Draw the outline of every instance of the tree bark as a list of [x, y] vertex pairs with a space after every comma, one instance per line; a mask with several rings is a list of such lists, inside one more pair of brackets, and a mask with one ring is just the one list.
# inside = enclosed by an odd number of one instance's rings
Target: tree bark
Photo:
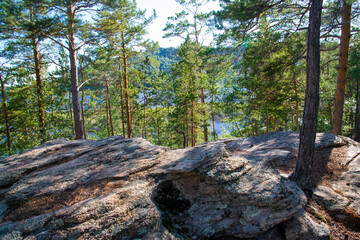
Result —
[[37, 42], [35, 38], [33, 38], [33, 48], [35, 65], [36, 81], [37, 90], [38, 110], [38, 119], [39, 125], [40, 139], [41, 143], [44, 143], [46, 134], [45, 124], [44, 117], [43, 96], [43, 90], [42, 86], [41, 73], [39, 56]]
[[74, 7], [71, 3], [67, 8], [68, 33], [69, 47], [70, 64], [71, 68], [70, 67], [71, 77], [71, 85], [72, 99], [74, 118], [75, 139], [83, 139], [83, 129], [81, 117], [81, 113], [79, 97], [78, 84], [78, 78], [77, 61], [75, 41], [74, 32]]
[[[254, 138], [255, 134], [255, 120], [253, 116], [251, 116], [251, 123], [252, 135]], [[253, 98], [253, 96], [251, 101], [253, 102], [251, 104], [252, 112], [254, 112], [254, 107], [253, 100], [254, 102]]]
[[82, 86], [81, 106], [81, 113], [82, 119], [83, 133], [84, 139], [87, 139], [85, 123], [85, 119], [84, 106], [85, 90], [85, 87], [83, 83], [84, 83], [84, 78], [82, 69], [82, 65], [81, 63], [80, 68], [81, 81], [83, 85]]
[[111, 105], [110, 94], [109, 90], [109, 86], [107, 78], [105, 76], [106, 90], [106, 98], [108, 109], [109, 120], [109, 124], [110, 128], [111, 136], [114, 136], [114, 132], [112, 116]]
[[215, 123], [215, 119], [214, 104], [214, 95], [212, 95], [211, 106], [212, 123], [213, 133], [213, 137], [214, 139], [212, 140], [216, 140], [216, 136]]
[[127, 60], [126, 49], [124, 35], [122, 32], [122, 43], [123, 57], [123, 61], [124, 67], [123, 65], [124, 71], [124, 77], [123, 75], [124, 80], [125, 98], [126, 105], [127, 123], [127, 132], [128, 138], [131, 138], [132, 127], [131, 120], [130, 104], [129, 95], [128, 85], [127, 66]]
[[204, 108], [202, 112], [203, 116], [203, 130], [204, 138], [204, 142], [208, 142], [208, 131], [207, 120], [205, 106], [206, 105], [205, 100], [205, 95], [204, 90], [205, 89], [201, 88], [201, 99], [202, 107]]
[[145, 84], [144, 85], [144, 89], [143, 94], [144, 100], [143, 115], [143, 134], [145, 139], [147, 139], [147, 135], [146, 122], [146, 99]]
[[321, 15], [322, 7], [322, 0], [313, 0], [311, 3], [308, 35], [307, 52], [306, 86], [305, 101], [303, 117], [303, 123], [301, 129], [297, 163], [294, 171], [290, 177], [293, 180], [303, 189], [311, 189], [313, 184], [312, 173], [315, 148], [316, 129], [317, 125], [319, 102], [319, 91], [320, 69], [320, 45], [319, 41], [320, 37]]
[[[38, 121], [40, 137], [40, 142], [44, 144], [46, 133], [44, 117], [43, 95], [43, 93], [41, 75], [41, 69], [39, 56], [38, 47], [38, 42], [35, 30], [32, 33], [32, 46], [33, 50], [35, 67], [36, 83], [37, 98], [38, 116]], [[34, 15], [33, 8], [31, 5], [30, 10], [31, 20], [34, 24]]]
[[87, 139], [86, 131], [85, 120], [84, 105], [84, 101], [85, 95], [84, 84], [82, 87], [82, 91], [81, 106], [82, 121], [83, 129], [84, 139]]
[[332, 133], [340, 135], [342, 134], [342, 126], [343, 108], [344, 104], [346, 83], [348, 64], [348, 56], [350, 36], [351, 9], [352, 5], [351, 4], [347, 4], [345, 0], [342, 1], [342, 5], [343, 3], [341, 17], [342, 19], [340, 44], [339, 65], [337, 83], [335, 97], [335, 103], [333, 115], [333, 126]]
[[123, 77], [121, 65], [121, 57], [119, 57], [119, 72], [120, 80], [119, 78], [120, 95], [121, 99], [120, 100], [121, 108], [122, 122], [122, 126], [123, 136], [126, 137], [125, 120], [124, 106], [123, 99], [123, 87], [122, 85]]
[[69, 117], [71, 124], [72, 131], [73, 135], [75, 135], [75, 131], [73, 119], [73, 112], [71, 107], [72, 103], [71, 99], [72, 97], [71, 91], [70, 90], [68, 94], [69, 96]]
[[105, 104], [106, 116], [106, 120], [107, 132], [109, 138], [110, 136], [110, 131], [109, 116], [108, 104], [107, 97], [107, 92], [105, 95]]
[[354, 136], [354, 140], [358, 142], [360, 141], [360, 133], [359, 112], [359, 81], [359, 77], [357, 77], [356, 97], [356, 102], [355, 119], [355, 123]]
[[297, 84], [296, 79], [295, 70], [293, 70], [293, 83], [295, 95], [295, 105], [296, 117], [295, 121], [296, 127], [296, 131], [300, 131], [299, 122], [299, 105], [297, 89]]
[[330, 123], [331, 128], [333, 124], [332, 117], [332, 105], [329, 101], [328, 106], [328, 112]]
[[2, 105], [4, 118], [5, 122], [6, 132], [7, 144], [7, 148], [9, 152], [11, 151], [11, 147], [10, 130], [10, 124], [9, 122], [7, 109], [6, 98], [4, 82], [3, 83], [1, 72], [0, 75], [1, 89]]
[[189, 135], [190, 137], [189, 130], [189, 121], [188, 117], [189, 119], [188, 114], [188, 103], [186, 99], [185, 104], [185, 119], [186, 135], [186, 141], [184, 141], [186, 147], [190, 146], [189, 145]]

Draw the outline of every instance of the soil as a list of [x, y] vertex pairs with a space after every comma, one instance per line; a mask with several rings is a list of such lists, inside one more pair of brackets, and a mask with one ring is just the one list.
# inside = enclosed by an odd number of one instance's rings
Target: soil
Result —
[[[313, 173], [316, 184], [320, 184], [331, 188], [332, 184], [340, 179], [343, 172], [347, 171], [347, 164], [342, 161], [346, 159], [347, 147], [343, 146], [344, 147], [317, 149], [314, 158], [314, 166]], [[335, 214], [328, 211], [314, 201], [311, 196], [311, 193], [306, 193], [309, 200], [306, 209], [315, 221], [323, 221], [329, 226], [332, 240], [360, 240], [360, 234], [359, 229], [354, 229], [360, 227], [360, 218], [352, 218], [347, 221], [341, 221], [334, 216]], [[291, 174], [295, 167], [297, 158], [285, 165], [280, 165], [276, 166], [279, 172], [285, 174]], [[297, 152], [293, 154], [297, 157]]]

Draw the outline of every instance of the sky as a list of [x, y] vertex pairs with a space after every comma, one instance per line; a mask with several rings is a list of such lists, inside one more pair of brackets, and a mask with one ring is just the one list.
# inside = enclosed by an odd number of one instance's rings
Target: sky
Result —
[[[153, 22], [147, 29], [148, 33], [147, 37], [154, 41], [158, 41], [160, 46], [165, 48], [168, 47], [177, 47], [184, 41], [180, 38], [161, 38], [165, 33], [161, 30], [165, 28], [168, 17], [173, 16], [178, 12], [182, 11], [184, 9], [174, 0], [136, 0], [139, 9], [143, 10], [146, 9], [146, 15], [148, 16], [152, 14], [154, 8], [156, 12], [157, 17]], [[217, 10], [220, 9], [218, 0], [213, 0], [201, 8], [201, 12], [209, 12], [213, 10]]]

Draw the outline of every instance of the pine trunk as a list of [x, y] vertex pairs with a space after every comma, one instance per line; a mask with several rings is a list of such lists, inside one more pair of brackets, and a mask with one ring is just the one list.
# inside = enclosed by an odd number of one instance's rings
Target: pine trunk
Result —
[[[252, 136], [255, 136], [255, 120], [253, 116], [251, 116], [251, 124], [252, 132]], [[251, 106], [252, 108], [252, 112], [254, 112], [254, 105], [253, 101], [254, 101], [252, 97], [252, 102]]]
[[[82, 85], [82, 91], [81, 102], [81, 113], [82, 119], [83, 133], [84, 139], [87, 139], [85, 123], [85, 119], [84, 106], [85, 92], [84, 87], [86, 86]], [[80, 70], [81, 80], [82, 84], [84, 83], [84, 79], [82, 70], [82, 66], [80, 66]]]
[[121, 110], [122, 122], [122, 126], [123, 136], [126, 137], [125, 120], [124, 106], [123, 97], [123, 85], [122, 87], [123, 76], [121, 66], [121, 57], [119, 57], [119, 73], [120, 77], [119, 81], [120, 93], [121, 100], [120, 98]]
[[203, 87], [201, 90], [201, 101], [203, 109], [202, 113], [203, 115], [203, 124], [204, 128], [203, 130], [204, 138], [204, 142], [208, 142], [208, 132], [207, 119], [205, 107], [205, 95]]
[[294, 69], [293, 74], [293, 82], [295, 97], [295, 105], [296, 117], [295, 121], [296, 127], [296, 131], [300, 131], [299, 122], [299, 103], [298, 98], [297, 85], [295, 71]]
[[10, 130], [10, 125], [8, 117], [7, 107], [6, 100], [5, 88], [4, 83], [2, 79], [1, 72], [0, 75], [1, 89], [2, 105], [3, 111], [3, 115], [5, 122], [6, 132], [7, 144], [7, 148], [9, 152], [11, 151], [11, 147]]
[[43, 144], [45, 140], [46, 132], [44, 118], [43, 96], [43, 93], [41, 75], [40, 62], [38, 50], [38, 43], [35, 37], [32, 38], [32, 39], [35, 68], [37, 97], [38, 103], [38, 118], [39, 126], [40, 140]]
[[355, 119], [355, 123], [354, 136], [354, 140], [358, 142], [360, 141], [360, 133], [359, 112], [359, 80], [359, 76], [357, 79], [356, 96], [356, 102]]
[[143, 134], [145, 139], [147, 139], [146, 123], [146, 94], [144, 89], [143, 93], [144, 99], [143, 115]]
[[342, 19], [341, 32], [339, 56], [339, 63], [337, 83], [335, 97], [335, 103], [333, 115], [333, 126], [332, 133], [340, 135], [342, 134], [342, 122], [345, 93], [347, 73], [348, 63], [348, 59], [349, 43], [351, 34], [350, 32], [351, 10], [351, 4], [347, 4], [345, 0], [341, 1], [343, 2], [341, 17]]
[[192, 147], [195, 146], [194, 135], [195, 137], [195, 130], [194, 115], [194, 108], [193, 99], [191, 102], [191, 120], [190, 118], [191, 124], [191, 145]]
[[130, 103], [128, 86], [127, 61], [127, 56], [125, 51], [126, 51], [124, 35], [122, 33], [122, 48], [123, 52], [124, 76], [123, 75], [124, 80], [125, 98], [126, 105], [127, 123], [127, 132], [128, 138], [131, 138], [132, 127], [131, 118]]
[[107, 92], [105, 95], [105, 104], [106, 116], [106, 120], [107, 134], [109, 138], [111, 134], [110, 133], [109, 115], [108, 103], [107, 98]]
[[[45, 140], [46, 132], [44, 118], [43, 96], [42, 88], [41, 71], [40, 61], [39, 57], [38, 46], [37, 33], [36, 35], [35, 29], [32, 33], [32, 37], [31, 38], [33, 51], [35, 67], [36, 85], [37, 96], [38, 118], [38, 122], [40, 137], [40, 141], [42, 144]], [[33, 6], [30, 6], [30, 15], [31, 21], [34, 25], [35, 20], [34, 19], [34, 15]]]
[[74, 136], [75, 134], [75, 132], [73, 118], [73, 113], [71, 105], [72, 104], [71, 101], [71, 92], [68, 93], [69, 97], [69, 110], [68, 108], [69, 113], [69, 117], [71, 124], [72, 132]]
[[77, 61], [75, 41], [74, 32], [74, 5], [69, 5], [67, 9], [68, 30], [69, 50], [70, 61], [71, 83], [72, 100], [74, 119], [75, 139], [83, 139], [83, 129], [81, 117], [81, 113], [79, 97], [78, 84], [78, 78]]
[[111, 101], [110, 97], [109, 86], [107, 78], [105, 76], [106, 90], [106, 99], [108, 107], [109, 122], [110, 128], [111, 136], [114, 136], [114, 132], [112, 116]]
[[188, 114], [188, 104], [186, 100], [185, 105], [186, 105], [185, 110], [185, 118], [186, 134], [186, 141], [184, 141], [186, 147], [190, 146], [189, 145], [189, 121], [188, 117], [189, 119]]
[[82, 119], [83, 129], [84, 139], [87, 139], [86, 131], [85, 122], [84, 104], [85, 93], [84, 86], [83, 84], [82, 89], [81, 107]]
[[320, 46], [319, 42], [320, 36], [321, 16], [322, 6], [322, 0], [313, 0], [311, 3], [307, 47], [307, 60], [306, 83], [305, 103], [303, 117], [303, 123], [301, 129], [297, 163], [294, 171], [291, 177], [302, 189], [311, 189], [313, 182], [312, 176], [313, 164], [315, 149], [315, 144], [317, 121], [318, 117], [319, 97], [320, 64]]
[[214, 96], [212, 95], [211, 110], [212, 114], [211, 112], [212, 117], [212, 121], [213, 135], [214, 139], [212, 140], [216, 140], [216, 136], [215, 123], [215, 118], [214, 103]]

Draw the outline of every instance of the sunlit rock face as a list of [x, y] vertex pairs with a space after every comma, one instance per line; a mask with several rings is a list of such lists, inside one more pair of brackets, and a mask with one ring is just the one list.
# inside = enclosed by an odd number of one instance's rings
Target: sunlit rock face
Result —
[[[298, 133], [282, 133], [268, 134], [260, 137], [223, 140], [202, 144], [192, 148], [172, 150], [164, 147], [153, 145], [143, 139], [137, 138], [129, 139], [118, 136], [96, 141], [68, 141], [64, 139], [52, 141], [23, 153], [0, 160], [0, 239], [238, 239], [242, 238], [265, 239], [291, 239], [297, 235], [302, 239], [326, 239], [330, 233], [326, 225], [310, 221], [303, 208], [307, 200], [303, 192], [283, 174], [278, 173], [282, 166], [294, 160], [298, 143]], [[354, 155], [358, 146], [349, 144], [349, 140], [329, 134], [318, 135], [317, 148], [325, 148], [351, 145]], [[347, 189], [350, 194], [354, 191]]]

